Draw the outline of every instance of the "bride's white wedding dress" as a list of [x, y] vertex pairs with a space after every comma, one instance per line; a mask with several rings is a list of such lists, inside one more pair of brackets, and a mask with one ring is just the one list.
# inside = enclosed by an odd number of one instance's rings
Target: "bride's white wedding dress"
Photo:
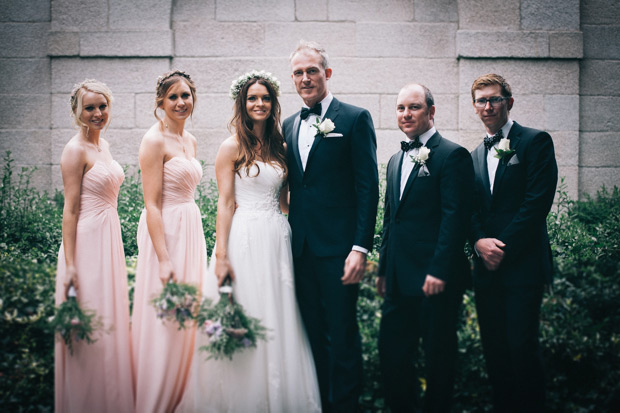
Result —
[[[238, 206], [233, 217], [229, 239], [229, 258], [236, 277], [233, 287], [235, 300], [242, 305], [248, 315], [258, 318], [268, 330], [268, 341], [259, 341], [256, 348], [250, 348], [235, 354], [232, 360], [206, 360], [208, 354], [197, 350], [207, 343], [207, 335], [198, 332], [192, 377], [178, 412], [320, 412], [320, 398], [312, 355], [296, 302], [290, 241], [290, 226], [280, 211], [279, 196], [283, 181], [281, 168], [259, 161], [246, 173], [244, 167], [235, 178], [235, 200]], [[218, 302], [216, 277], [213, 272], [215, 257], [214, 253], [207, 277], [203, 282], [203, 295]]]

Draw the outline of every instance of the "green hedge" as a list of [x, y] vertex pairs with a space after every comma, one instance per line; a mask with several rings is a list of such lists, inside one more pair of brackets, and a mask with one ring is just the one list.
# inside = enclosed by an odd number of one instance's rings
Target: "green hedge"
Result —
[[[557, 204], [547, 220], [555, 259], [555, 278], [552, 290], [544, 295], [541, 334], [547, 373], [548, 407], [549, 412], [593, 412], [616, 411], [620, 388], [620, 242], [620, 193], [616, 187], [611, 192], [604, 188], [594, 197], [574, 202], [567, 197], [565, 185], [561, 182]], [[53, 337], [47, 326], [47, 318], [52, 315], [56, 257], [61, 238], [62, 194], [56, 193], [52, 196], [33, 190], [28, 183], [32, 169], [23, 170], [15, 177], [12, 170], [12, 162], [9, 153], [5, 156], [0, 196], [0, 275], [2, 282], [0, 289], [0, 339], [3, 349], [0, 359], [0, 405], [8, 411], [38, 411], [53, 410]], [[461, 325], [459, 331], [459, 370], [455, 391], [455, 412], [485, 412], [491, 410], [491, 396], [481, 348], [473, 293], [468, 291], [464, 297]], [[375, 265], [371, 263], [361, 289], [358, 309], [365, 365], [362, 404], [365, 411], [385, 411], [379, 379], [377, 344], [381, 300], [376, 296], [374, 286]], [[119, 194], [118, 209], [121, 222], [131, 289], [135, 275], [136, 236], [138, 221], [143, 205], [139, 175], [128, 174]], [[214, 245], [217, 198], [216, 185], [212, 182], [199, 187], [197, 200], [202, 216], [209, 254]], [[383, 211], [380, 207], [374, 244], [379, 244]], [[418, 360], [420, 382], [424, 384], [422, 360]]]

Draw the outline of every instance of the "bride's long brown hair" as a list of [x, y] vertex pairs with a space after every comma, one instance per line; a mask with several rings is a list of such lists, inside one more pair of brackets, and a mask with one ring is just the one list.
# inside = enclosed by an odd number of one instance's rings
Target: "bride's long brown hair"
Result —
[[[258, 154], [262, 160], [280, 166], [285, 174], [287, 170], [286, 165], [286, 152], [284, 146], [284, 138], [281, 131], [280, 121], [281, 109], [277, 97], [277, 93], [270, 82], [261, 78], [252, 78], [244, 84], [235, 100], [232, 119], [229, 123], [229, 130], [236, 133], [239, 144], [239, 155], [234, 164], [234, 170], [238, 175], [241, 168], [245, 167], [247, 175], [252, 165], [256, 164], [258, 147], [260, 146]], [[271, 99], [271, 113], [265, 124], [265, 129], [262, 143], [253, 131], [253, 122], [247, 112], [246, 107], [248, 88], [256, 83], [265, 86]], [[257, 176], [260, 172], [260, 168], [257, 164]]]

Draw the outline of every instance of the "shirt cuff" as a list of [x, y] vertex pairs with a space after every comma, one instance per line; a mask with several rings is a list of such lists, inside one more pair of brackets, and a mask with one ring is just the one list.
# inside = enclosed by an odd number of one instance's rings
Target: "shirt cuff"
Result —
[[357, 251], [366, 254], [368, 254], [368, 250], [367, 249], [360, 246], [355, 245], [352, 247], [352, 251]]
[[480, 254], [475, 245], [475, 244], [474, 242], [473, 249], [474, 251], [477, 256], [480, 257]]

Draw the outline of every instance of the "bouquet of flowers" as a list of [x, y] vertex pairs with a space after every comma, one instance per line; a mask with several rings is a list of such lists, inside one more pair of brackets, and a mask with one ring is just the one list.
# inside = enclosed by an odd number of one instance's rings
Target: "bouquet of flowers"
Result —
[[194, 319], [194, 312], [198, 306], [197, 287], [189, 284], [175, 282], [171, 280], [165, 285], [160, 294], [151, 301], [157, 312], [157, 317], [163, 320], [176, 321], [179, 325], [179, 329], [185, 328], [185, 323]]
[[197, 315], [196, 320], [199, 330], [209, 337], [209, 343], [198, 349], [210, 353], [209, 359], [213, 358], [218, 359], [226, 357], [231, 360], [234, 353], [251, 347], [255, 348], [258, 340], [266, 340], [266, 329], [259, 320], [245, 314], [243, 307], [234, 301], [229, 279], [228, 278], [220, 289], [220, 299], [214, 307], [210, 299], [204, 300]]
[[101, 320], [96, 315], [94, 311], [82, 309], [76, 299], [76, 293], [75, 288], [71, 286], [68, 293], [68, 299], [56, 308], [55, 315], [51, 318], [50, 323], [53, 329], [64, 341], [71, 355], [73, 352], [73, 342], [85, 341], [88, 345], [97, 341], [94, 337], [95, 331], [102, 326]]

